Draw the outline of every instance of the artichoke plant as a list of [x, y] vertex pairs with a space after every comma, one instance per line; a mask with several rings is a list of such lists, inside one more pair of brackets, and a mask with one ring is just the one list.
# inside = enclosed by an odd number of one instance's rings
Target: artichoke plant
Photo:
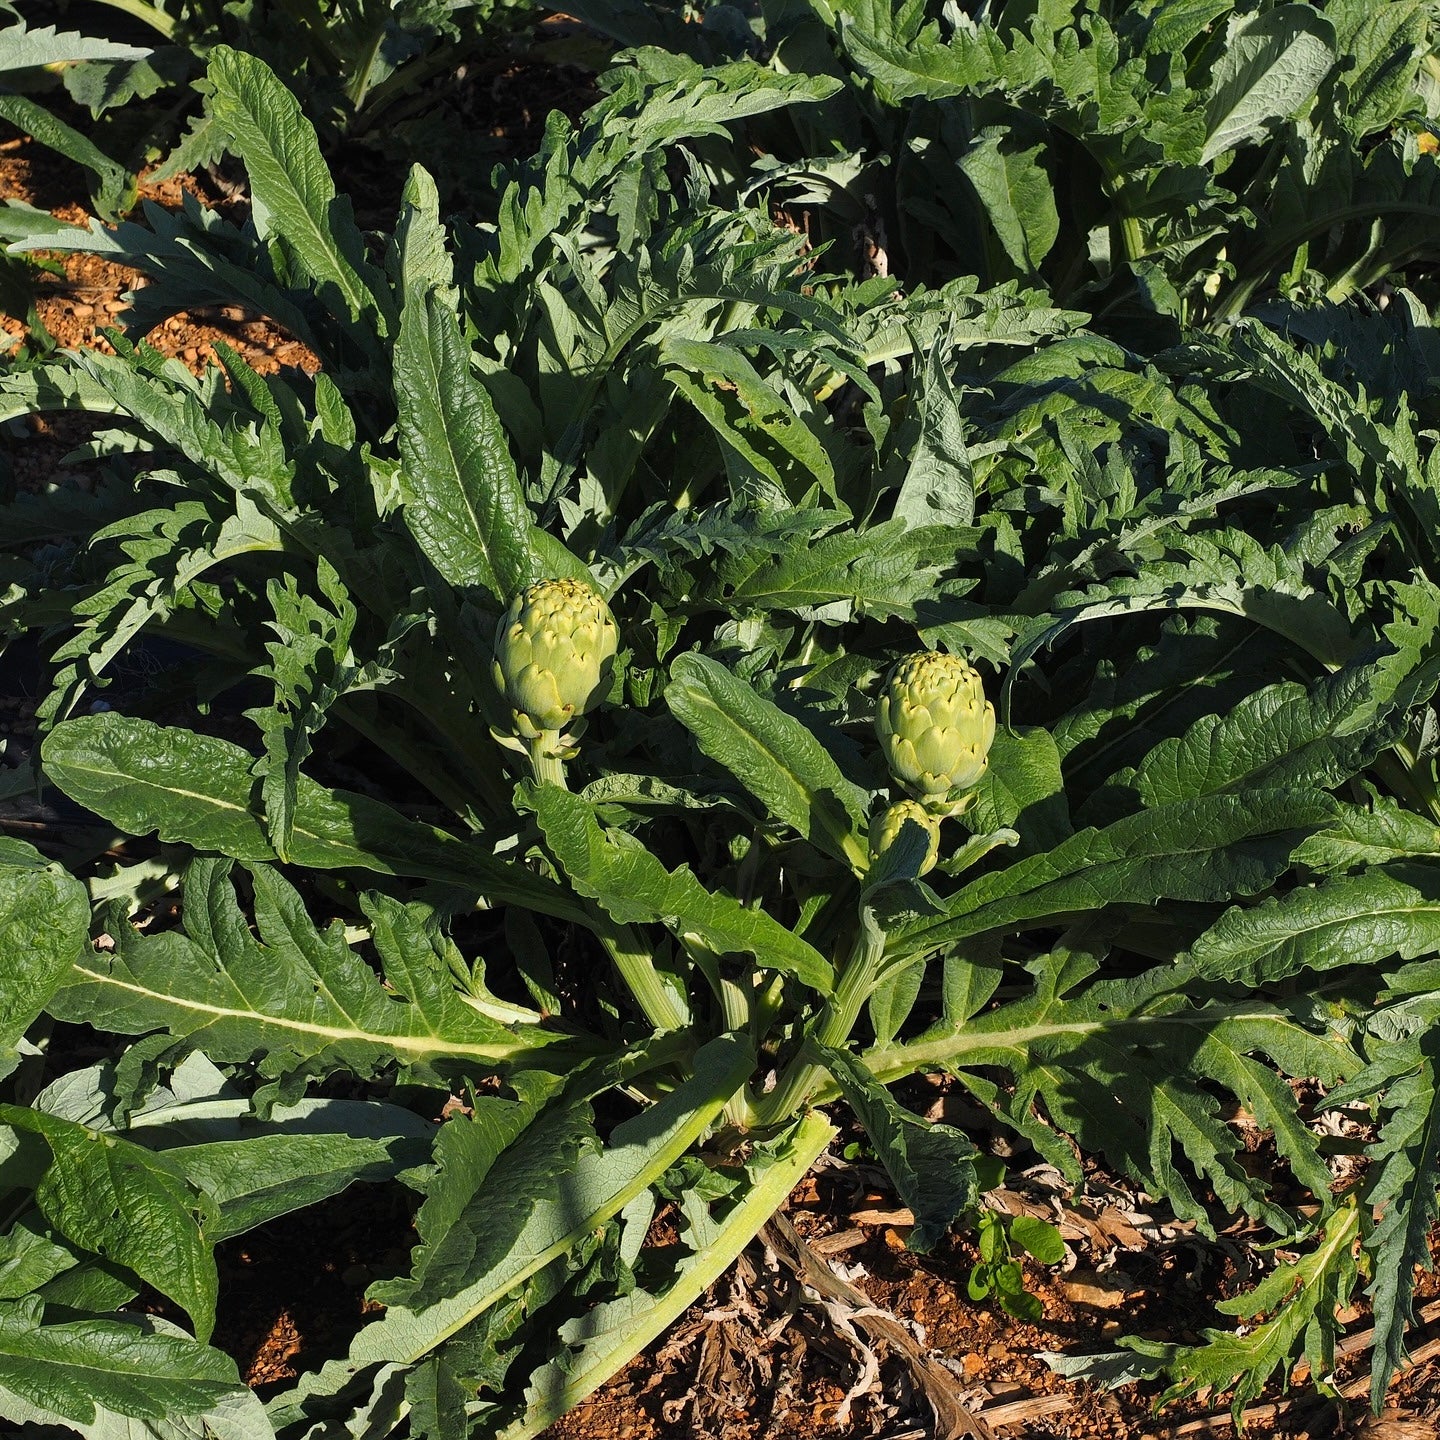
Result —
[[985, 773], [996, 724], [993, 706], [985, 697], [981, 675], [962, 657], [924, 650], [904, 658], [893, 670], [877, 705], [876, 728], [892, 777], [923, 805], [939, 813], [956, 813], [965, 803], [963, 797]]
[[514, 733], [525, 742], [538, 768], [562, 756], [569, 740], [563, 733], [600, 702], [610, 688], [619, 639], [614, 618], [605, 600], [583, 580], [550, 579], [529, 586], [515, 597], [496, 629], [493, 669], [494, 681], [512, 711]]

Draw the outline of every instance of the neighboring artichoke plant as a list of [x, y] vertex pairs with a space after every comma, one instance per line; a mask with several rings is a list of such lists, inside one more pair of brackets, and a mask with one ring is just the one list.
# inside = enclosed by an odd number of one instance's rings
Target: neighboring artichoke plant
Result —
[[538, 779], [559, 780], [559, 761], [573, 754], [574, 726], [606, 696], [611, 684], [619, 642], [617, 625], [605, 600], [584, 581], [566, 578], [538, 582], [517, 595], [497, 626], [492, 676], [512, 712], [514, 732], [529, 753]]
[[927, 850], [918, 872], [922, 877], [935, 867], [939, 855], [940, 819], [914, 800], [903, 799], [889, 806], [871, 826], [869, 835], [870, 855], [872, 861], [877, 860], [897, 842], [907, 820], [917, 825], [925, 832], [928, 841]]
[[892, 672], [877, 705], [876, 728], [891, 775], [924, 807], [939, 816], [958, 815], [970, 802], [967, 793], [985, 773], [996, 724], [994, 706], [986, 700], [980, 673], [962, 657], [925, 650], [901, 660]]

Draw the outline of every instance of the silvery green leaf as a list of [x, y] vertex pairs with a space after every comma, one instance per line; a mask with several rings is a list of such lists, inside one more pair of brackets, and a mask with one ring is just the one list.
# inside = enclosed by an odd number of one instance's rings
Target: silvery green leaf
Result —
[[0, 1412], [19, 1422], [60, 1423], [77, 1428], [91, 1440], [198, 1440], [207, 1424], [220, 1440], [267, 1440], [273, 1433], [256, 1398], [241, 1386], [234, 1362], [221, 1352], [200, 1344], [163, 1322], [139, 1316], [127, 1321], [80, 1320], [42, 1326], [38, 1300], [0, 1305]]
[[1206, 161], [1259, 137], [1274, 122], [1293, 116], [1314, 94], [1335, 63], [1333, 26], [1309, 6], [1289, 4], [1233, 21], [1212, 74], [1206, 105], [1206, 139], [1201, 158]]
[[208, 1339], [213, 1324], [218, 1282], [206, 1228], [216, 1212], [204, 1192], [189, 1181], [180, 1166], [124, 1139], [18, 1106], [0, 1104], [0, 1125], [41, 1137], [50, 1154], [36, 1193], [36, 1202], [49, 1223], [69, 1241], [132, 1271], [186, 1310], [200, 1340]]

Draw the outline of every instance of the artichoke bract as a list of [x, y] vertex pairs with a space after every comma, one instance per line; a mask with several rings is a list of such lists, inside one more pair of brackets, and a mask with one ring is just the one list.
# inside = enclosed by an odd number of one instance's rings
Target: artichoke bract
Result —
[[554, 579], [533, 584], [516, 596], [496, 629], [493, 671], [495, 682], [513, 711], [517, 733], [527, 739], [562, 730], [597, 705], [609, 691], [619, 642], [618, 631], [607, 603], [592, 587], [577, 579]]
[[893, 670], [878, 703], [876, 721], [878, 735], [891, 775], [920, 802], [937, 808], [976, 784], [985, 772], [996, 726], [994, 706], [986, 700], [980, 673], [962, 657], [925, 650], [901, 660]]
[[917, 873], [923, 877], [937, 864], [939, 850], [940, 820], [915, 800], [905, 799], [890, 805], [871, 826], [869, 837], [870, 854], [872, 861], [877, 860], [897, 841], [907, 821], [918, 824], [928, 837], [927, 851]]

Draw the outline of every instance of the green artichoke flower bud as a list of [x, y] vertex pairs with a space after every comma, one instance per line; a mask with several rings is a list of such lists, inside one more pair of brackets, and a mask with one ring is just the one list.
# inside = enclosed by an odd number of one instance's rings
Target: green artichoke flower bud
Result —
[[928, 837], [927, 851], [918, 873], [922, 876], [933, 869], [938, 859], [939, 849], [940, 821], [915, 800], [903, 799], [889, 806], [871, 826], [869, 836], [871, 862], [879, 859], [898, 839], [906, 820], [919, 825]]
[[894, 668], [878, 703], [876, 722], [878, 736], [892, 776], [918, 799], [932, 805], [942, 805], [946, 798], [974, 786], [985, 772], [996, 726], [994, 707], [986, 700], [980, 675], [964, 658], [927, 650], [907, 657]]
[[573, 579], [552, 579], [534, 584], [516, 596], [497, 627], [493, 671], [496, 684], [513, 710], [517, 733], [530, 740], [545, 732], [558, 732], [596, 706], [609, 690], [619, 637], [615, 621], [605, 601], [585, 582]]

